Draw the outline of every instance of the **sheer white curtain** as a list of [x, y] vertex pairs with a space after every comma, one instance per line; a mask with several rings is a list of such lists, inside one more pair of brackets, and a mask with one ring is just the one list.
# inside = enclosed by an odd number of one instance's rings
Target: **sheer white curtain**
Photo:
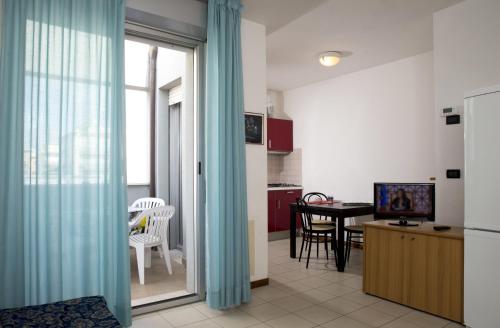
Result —
[[125, 125], [123, 57], [124, 33], [124, 0], [38, 0], [4, 0], [0, 76], [1, 107], [0, 118], [0, 189], [0, 209], [9, 215], [0, 215], [0, 282], [0, 307], [7, 307], [43, 303], [84, 296], [104, 295], [111, 309], [125, 326], [130, 323], [130, 280], [128, 252], [124, 137]]

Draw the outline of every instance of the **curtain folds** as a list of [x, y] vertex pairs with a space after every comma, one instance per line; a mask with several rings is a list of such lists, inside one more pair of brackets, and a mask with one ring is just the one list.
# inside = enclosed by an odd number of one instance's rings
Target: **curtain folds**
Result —
[[207, 100], [205, 117], [207, 204], [206, 235], [206, 270], [207, 302], [210, 307], [219, 309], [232, 307], [250, 301], [250, 284], [248, 242], [248, 231], [245, 148], [244, 128], [243, 87], [240, 30], [240, 0], [209, 0], [208, 5], [207, 48]]
[[130, 274], [127, 229], [126, 181], [125, 177], [124, 38], [125, 0], [3, 0], [1, 61], [0, 66], [0, 209], [3, 213], [0, 217], [0, 304], [2, 308], [43, 303], [91, 295], [103, 295], [112, 311], [124, 325], [130, 325]]

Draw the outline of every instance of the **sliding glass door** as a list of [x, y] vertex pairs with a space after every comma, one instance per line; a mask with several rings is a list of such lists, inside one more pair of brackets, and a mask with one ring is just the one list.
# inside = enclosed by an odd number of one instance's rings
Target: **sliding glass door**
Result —
[[[129, 215], [130, 235], [148, 233], [141, 219], [141, 208], [137, 210], [136, 205], [141, 199], [154, 198], [161, 204], [175, 207], [175, 213], [169, 221], [168, 231], [164, 237], [168, 243], [172, 273], [168, 272], [168, 259], [160, 247], [145, 248], [143, 261], [135, 248], [130, 248], [132, 305], [136, 313], [143, 312], [146, 307], [157, 309], [170, 305], [165, 301], [183, 302], [198, 299], [202, 291], [200, 265], [203, 256], [200, 251], [202, 230], [200, 220], [198, 171], [199, 145], [198, 141], [199, 135], [198, 70], [198, 48], [181, 45], [173, 40], [165, 40], [158, 33], [146, 34], [143, 27], [140, 31], [129, 31], [125, 46], [126, 114], [128, 201], [131, 207]], [[139, 279], [139, 271], [144, 269], [144, 280]]]

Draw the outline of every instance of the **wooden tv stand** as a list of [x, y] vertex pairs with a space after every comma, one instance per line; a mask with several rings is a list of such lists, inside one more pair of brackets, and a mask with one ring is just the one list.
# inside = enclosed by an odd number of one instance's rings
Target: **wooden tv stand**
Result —
[[464, 251], [463, 228], [453, 227], [449, 230], [439, 231], [433, 230], [434, 224], [424, 223], [416, 227], [392, 226], [387, 223], [392, 221], [382, 220], [364, 223], [364, 264], [363, 287], [364, 292], [446, 318], [454, 321], [463, 322], [463, 271]]

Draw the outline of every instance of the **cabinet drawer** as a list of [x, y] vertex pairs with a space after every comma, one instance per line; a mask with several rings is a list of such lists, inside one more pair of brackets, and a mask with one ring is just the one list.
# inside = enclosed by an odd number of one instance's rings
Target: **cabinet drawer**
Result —
[[286, 199], [288, 202], [288, 200], [292, 200], [292, 202], [295, 202], [297, 197], [301, 197], [302, 195], [302, 190], [284, 190], [282, 191], [281, 192], [282, 198]]

